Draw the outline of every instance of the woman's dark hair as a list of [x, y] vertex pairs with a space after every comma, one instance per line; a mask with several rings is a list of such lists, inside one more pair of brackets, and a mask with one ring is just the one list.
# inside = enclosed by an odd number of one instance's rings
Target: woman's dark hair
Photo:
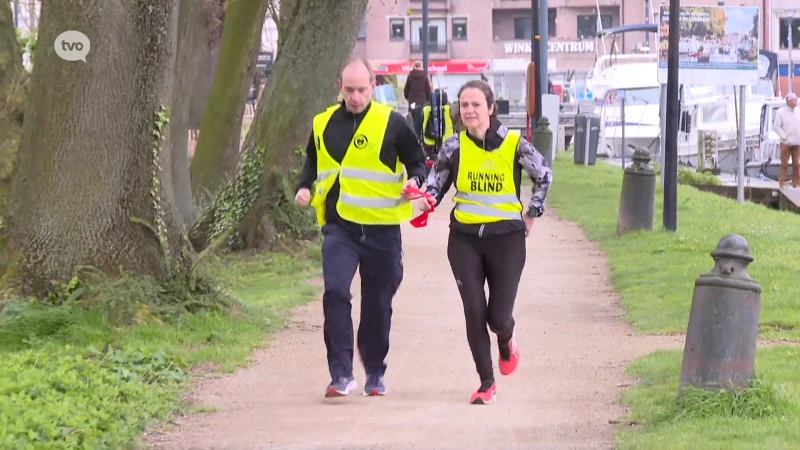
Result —
[[497, 104], [496, 106], [494, 95], [492, 90], [488, 83], [482, 80], [470, 80], [461, 87], [458, 93], [459, 100], [462, 93], [465, 89], [473, 88], [480, 90], [485, 96], [488, 107], [493, 107], [493, 110], [490, 116], [492, 118], [497, 118]]

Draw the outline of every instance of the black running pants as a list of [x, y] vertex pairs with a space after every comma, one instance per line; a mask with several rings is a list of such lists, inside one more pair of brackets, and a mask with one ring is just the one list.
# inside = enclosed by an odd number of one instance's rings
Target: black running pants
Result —
[[[519, 283], [526, 258], [526, 238], [523, 230], [493, 236], [481, 237], [451, 230], [448, 245], [448, 258], [462, 299], [466, 325], [467, 339], [482, 383], [490, 382], [494, 380], [490, 340], [486, 325], [498, 336], [498, 343], [506, 344], [513, 335], [515, 323], [513, 316], [513, 311]], [[488, 283], [489, 294], [487, 299], [484, 287]]]

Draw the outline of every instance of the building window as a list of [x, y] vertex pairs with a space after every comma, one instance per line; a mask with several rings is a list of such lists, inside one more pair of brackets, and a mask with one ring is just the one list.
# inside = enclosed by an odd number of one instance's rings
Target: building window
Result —
[[[514, 17], [514, 40], [530, 40], [532, 33], [532, 26], [531, 28], [532, 18], [529, 16], [525, 17]], [[552, 37], [556, 37], [557, 13], [557, 8], [548, 8], [548, 36]]]
[[452, 40], [467, 40], [467, 18], [452, 18]]
[[[598, 28], [597, 25], [597, 15], [577, 15], [577, 23], [578, 39], [592, 39], [597, 37]], [[602, 29], [612, 28], [612, 15], [605, 14], [600, 16], [601, 26], [602, 24]]]
[[390, 39], [394, 41], [400, 41], [405, 40], [405, 19], [390, 19]]
[[530, 40], [532, 33], [532, 29], [531, 25], [532, 21], [531, 17], [514, 17], [514, 39], [519, 40]]
[[792, 26], [792, 48], [798, 48], [800, 45], [800, 18], [779, 18], [779, 45], [781, 49], [785, 49], [789, 48], [789, 27]]
[[360, 27], [357, 34], [357, 39], [366, 39], [367, 29], [367, 25], [366, 18], [365, 16], [362, 20]]
[[[446, 29], [446, 19], [440, 18], [430, 18], [428, 28], [428, 49], [432, 52], [445, 52], [447, 48]], [[422, 52], [422, 19], [410, 19], [411, 35], [411, 52]]]

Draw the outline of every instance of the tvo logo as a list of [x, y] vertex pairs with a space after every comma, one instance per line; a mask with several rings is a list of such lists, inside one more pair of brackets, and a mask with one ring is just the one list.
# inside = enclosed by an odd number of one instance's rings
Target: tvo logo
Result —
[[81, 32], [73, 30], [62, 32], [56, 39], [54, 45], [54, 50], [59, 57], [67, 61], [81, 61], [86, 62], [86, 57], [90, 50], [90, 42], [87, 36]]

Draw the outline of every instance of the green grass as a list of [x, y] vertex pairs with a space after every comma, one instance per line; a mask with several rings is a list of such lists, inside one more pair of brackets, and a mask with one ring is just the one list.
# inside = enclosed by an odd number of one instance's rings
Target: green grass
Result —
[[[129, 326], [112, 325], [100, 308], [77, 305], [44, 308], [33, 303], [19, 302], [8, 305], [0, 317], [0, 428], [0, 448], [17, 450], [94, 448], [133, 449], [143, 430], [174, 411], [187, 408], [180, 396], [196, 369], [230, 371], [245, 364], [253, 349], [264, 345], [268, 333], [282, 327], [287, 309], [315, 298], [319, 290], [307, 282], [314, 272], [320, 249], [316, 248], [293, 257], [281, 254], [237, 256], [207, 262], [208, 270], [221, 289], [242, 303], [225, 313], [210, 311], [179, 315], [162, 321], [138, 308], [141, 324]], [[122, 303], [153, 293], [153, 285], [135, 279], [126, 284], [127, 290], [114, 290], [98, 295], [117, 296], [114, 301]], [[200, 412], [205, 407], [197, 405], [191, 408]]]
[[757, 378], [752, 386], [734, 395], [726, 392], [711, 392], [694, 389], [687, 391], [679, 400], [677, 395], [681, 360], [681, 351], [657, 351], [634, 362], [628, 368], [628, 373], [640, 379], [638, 384], [624, 391], [622, 400], [632, 408], [625, 420], [637, 423], [632, 426], [620, 426], [615, 432], [618, 450], [637, 449], [693, 449], [772, 450], [795, 449], [800, 441], [800, 417], [797, 406], [800, 402], [800, 348], [784, 346], [758, 349], [756, 363]]
[[748, 271], [762, 286], [760, 336], [770, 338], [800, 339], [800, 286], [797, 269], [800, 252], [800, 216], [750, 203], [739, 205], [736, 201], [684, 185], [678, 186], [678, 229], [674, 234], [662, 230], [663, 193], [657, 183], [653, 232], [633, 232], [618, 238], [615, 234], [622, 175], [621, 169], [601, 161], [594, 166], [574, 165], [571, 154], [560, 153], [554, 165], [554, 183], [548, 196], [548, 202], [563, 218], [575, 221], [607, 253], [611, 269], [611, 279], [616, 291], [620, 293], [628, 322], [639, 332], [656, 333], [685, 333], [695, 280], [701, 274], [713, 269], [713, 261], [709, 254], [722, 236], [733, 232], [746, 238], [755, 259]]
[[[631, 233], [620, 237], [615, 234], [622, 175], [620, 168], [599, 161], [596, 166], [574, 166], [570, 154], [561, 154], [554, 165], [555, 182], [547, 199], [563, 218], [576, 221], [591, 239], [607, 252], [615, 289], [621, 294], [627, 320], [640, 332], [659, 333], [685, 332], [695, 279], [713, 267], [710, 253], [724, 234], [735, 233], [745, 237], [755, 258], [748, 271], [762, 286], [761, 335], [765, 337], [797, 339], [800, 335], [800, 285], [797, 281], [795, 257], [800, 253], [800, 217], [754, 204], [739, 205], [735, 201], [694, 189], [686, 184], [707, 182], [706, 175], [684, 172], [678, 190], [678, 229], [676, 233], [665, 233], [661, 226], [663, 193], [657, 187], [654, 231]], [[614, 431], [618, 449], [770, 449], [795, 449], [800, 441], [800, 377], [800, 346], [759, 348], [756, 361], [757, 378], [750, 387], [735, 394], [691, 389], [677, 396], [682, 351], [657, 351], [635, 361], [628, 368], [628, 372], [640, 381], [623, 392], [622, 402], [631, 408], [625, 419], [634, 425], [621, 425]]]

